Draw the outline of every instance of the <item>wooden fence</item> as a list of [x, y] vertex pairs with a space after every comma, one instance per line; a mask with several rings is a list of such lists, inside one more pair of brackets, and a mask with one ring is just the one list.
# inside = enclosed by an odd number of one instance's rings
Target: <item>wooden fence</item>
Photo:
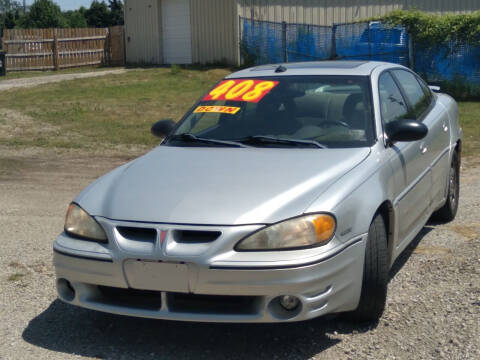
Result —
[[122, 26], [108, 28], [86, 28], [64, 29], [5, 29], [2, 40], [3, 49], [6, 53], [6, 71], [51, 70], [57, 70], [65, 68], [98, 65], [123, 65], [125, 60], [124, 31]]

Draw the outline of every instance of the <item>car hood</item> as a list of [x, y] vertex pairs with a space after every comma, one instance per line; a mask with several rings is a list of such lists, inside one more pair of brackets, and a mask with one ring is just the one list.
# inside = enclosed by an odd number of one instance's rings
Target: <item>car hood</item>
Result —
[[159, 146], [148, 154], [118, 168], [98, 180], [82, 192], [75, 201], [92, 215], [118, 220], [146, 222], [215, 225], [268, 224], [302, 214], [313, 201], [337, 180], [365, 159], [370, 153], [370, 148], [340, 149], [307, 149], [180, 147]]

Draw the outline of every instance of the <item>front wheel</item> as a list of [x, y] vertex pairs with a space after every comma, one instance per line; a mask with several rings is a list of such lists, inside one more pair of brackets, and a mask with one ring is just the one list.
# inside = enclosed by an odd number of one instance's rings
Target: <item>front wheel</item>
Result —
[[433, 218], [436, 220], [443, 222], [449, 222], [455, 219], [458, 208], [459, 203], [460, 181], [460, 161], [459, 156], [457, 152], [454, 152], [449, 174], [448, 191], [447, 198], [444, 206], [434, 213]]
[[377, 214], [371, 224], [369, 230], [365, 253], [365, 258], [363, 280], [360, 301], [356, 310], [346, 314], [348, 319], [358, 322], [377, 322], [383, 314], [385, 307], [387, 294], [388, 280], [388, 250], [387, 233], [384, 219], [381, 214]]

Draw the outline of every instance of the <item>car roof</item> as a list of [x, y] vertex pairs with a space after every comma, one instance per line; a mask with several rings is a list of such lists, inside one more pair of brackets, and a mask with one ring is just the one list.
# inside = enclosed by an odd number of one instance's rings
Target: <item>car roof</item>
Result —
[[[401, 67], [403, 66], [385, 62], [369, 61], [346, 61], [341, 60], [337, 61], [324, 61], [306, 62], [288, 63], [264, 65], [249, 68], [231, 74], [226, 78], [247, 78], [256, 77], [279, 76], [290, 76], [295, 75], [299, 76], [310, 75], [332, 75], [369, 76], [374, 69], [380, 66]], [[281, 71], [275, 71], [282, 67]]]

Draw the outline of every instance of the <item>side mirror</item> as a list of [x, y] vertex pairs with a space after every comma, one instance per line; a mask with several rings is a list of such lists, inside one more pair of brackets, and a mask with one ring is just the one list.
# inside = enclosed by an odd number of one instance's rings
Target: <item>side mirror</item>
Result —
[[429, 85], [429, 88], [434, 92], [439, 93], [441, 91], [441, 87], [439, 86]]
[[420, 140], [426, 137], [428, 133], [428, 127], [422, 123], [414, 120], [396, 120], [386, 125], [386, 134], [390, 143], [397, 142], [411, 142], [415, 141]]
[[152, 126], [151, 131], [154, 136], [161, 137], [165, 137], [169, 135], [173, 130], [176, 124], [172, 119], [165, 119], [167, 120], [163, 120], [159, 121]]

